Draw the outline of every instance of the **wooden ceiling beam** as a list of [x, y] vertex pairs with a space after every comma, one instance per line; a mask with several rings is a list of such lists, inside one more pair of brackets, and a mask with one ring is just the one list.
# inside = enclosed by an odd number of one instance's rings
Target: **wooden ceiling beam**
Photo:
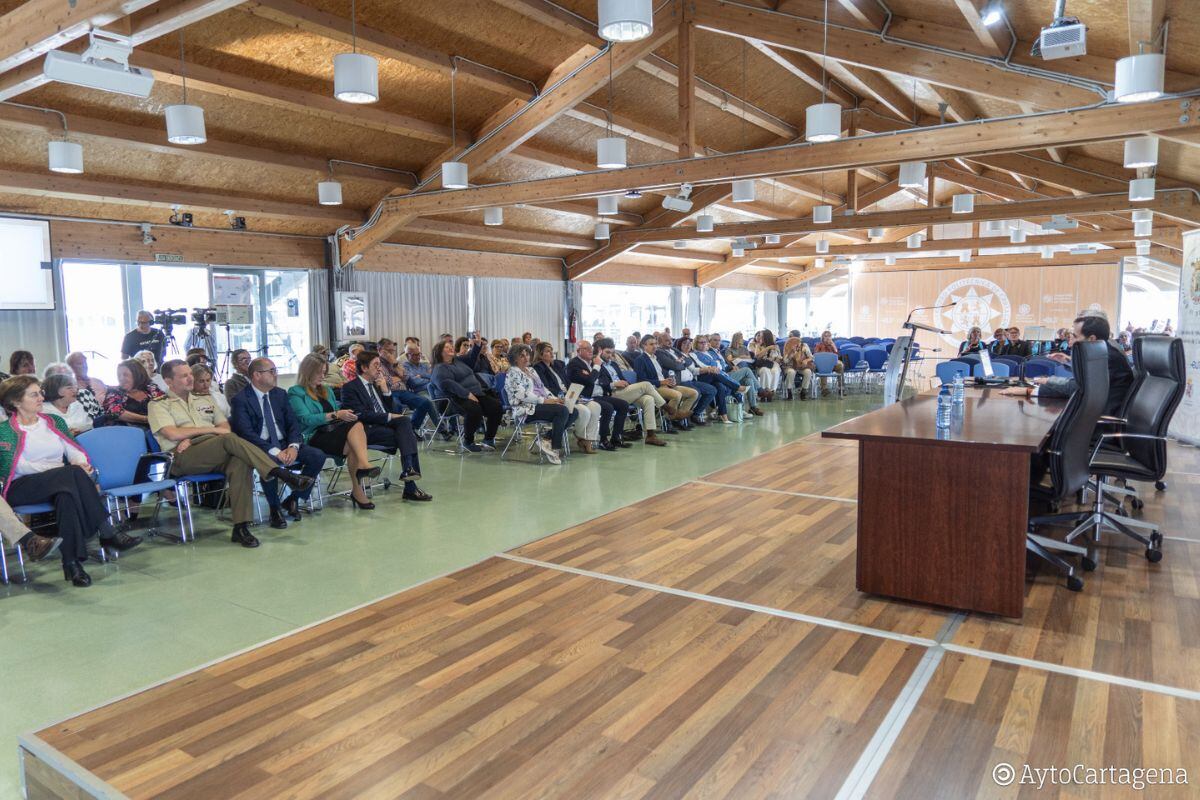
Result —
[[1128, 27], [1128, 53], [1135, 54], [1141, 52], [1162, 52], [1161, 44], [1156, 41], [1157, 35], [1165, 19], [1167, 0], [1128, 0], [1127, 5]]
[[627, 255], [639, 256], [637, 255], [711, 263], [724, 263], [725, 257], [722, 253], [682, 248], [672, 248], [651, 246], [647, 245], [639, 247], [628, 252]]
[[679, 60], [677, 78], [677, 153], [679, 158], [692, 158], [696, 151], [696, 116], [695, 112], [696, 92], [694, 32], [689, 6], [686, 6], [680, 20], [677, 45]]
[[985, 9], [993, 0], [953, 0], [972, 31], [989, 54], [1003, 57], [1007, 55], [1014, 42], [1010, 29], [1006, 24], [996, 24], [992, 26], [984, 24], [983, 18]]
[[844, 106], [852, 107], [857, 105], [858, 98], [840, 85], [826, 80], [819, 65], [808, 55], [790, 50], [777, 49], [757, 40], [750, 39], [750, 44], [761, 53], [793, 76], [820, 92], [825, 85], [828, 98]]
[[842, 64], [843, 68], [856, 80], [860, 83], [869, 95], [874, 98], [889, 111], [902, 119], [910, 120], [914, 118], [915, 107], [912, 99], [894, 85], [881, 73], [877, 71], [851, 64]]
[[984, 120], [977, 123], [905, 130], [885, 135], [849, 138], [826, 143], [786, 145], [740, 153], [634, 166], [621, 169], [393, 198], [387, 201], [389, 212], [419, 215], [525, 202], [591, 197], [635, 188], [643, 191], [670, 188], [685, 182], [699, 185], [741, 178], [758, 178], [888, 166], [907, 159], [915, 152], [932, 161], [1009, 152], [1036, 140], [1041, 147], [1119, 140], [1151, 130], [1178, 129], [1200, 129], [1200, 118], [1180, 117], [1175, 99], [1119, 105], [1043, 114], [1032, 118]]
[[838, 4], [856, 20], [859, 24], [874, 30], [882, 30], [887, 17], [882, 7], [874, 0], [837, 0]]
[[404, 227], [407, 232], [445, 237], [491, 241], [560, 250], [592, 250], [595, 244], [593, 239], [583, 237], [515, 229], [510, 227], [497, 227], [431, 219], [419, 219], [411, 222]]
[[[904, 242], [885, 242], [844, 245], [831, 245], [827, 254], [818, 254], [814, 246], [796, 245], [785, 247], [760, 247], [754, 252], [757, 259], [783, 259], [846, 256], [879, 256], [893, 254], [906, 254], [914, 257], [921, 252], [956, 250], [967, 250], [978, 251], [982, 249], [1032, 247], [1044, 245], [1059, 245], [1100, 244], [1112, 246], [1136, 241], [1132, 231], [1118, 232], [1099, 232], [1086, 231], [1028, 236], [1023, 245], [1014, 245], [1005, 237], [975, 237], [952, 239], [936, 239], [924, 240], [921, 249], [910, 250]], [[1164, 231], [1179, 230], [1165, 227]]]
[[72, 3], [55, 0], [27, 0], [0, 17], [0, 72], [6, 72], [43, 56], [48, 52], [87, 35], [92, 28], [107, 25], [150, 5], [154, 0], [76, 0]]

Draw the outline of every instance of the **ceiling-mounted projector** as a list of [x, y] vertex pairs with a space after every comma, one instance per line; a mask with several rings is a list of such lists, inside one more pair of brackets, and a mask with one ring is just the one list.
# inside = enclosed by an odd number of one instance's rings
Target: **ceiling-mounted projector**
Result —
[[691, 211], [693, 204], [691, 200], [689, 199], [692, 191], [692, 184], [688, 183], [681, 184], [680, 192], [674, 196], [665, 196], [662, 200], [662, 207], [669, 210], [683, 213], [687, 213]]
[[1049, 220], [1040, 224], [1040, 229], [1044, 231], [1053, 230], [1053, 231], [1074, 230], [1079, 227], [1078, 221], [1069, 219], [1065, 216], [1061, 215], [1053, 215]]
[[129, 66], [128, 59], [133, 47], [130, 38], [98, 30], [90, 33], [89, 46], [81, 55], [58, 50], [49, 52], [44, 59], [43, 74], [48, 79], [79, 86], [144, 98], [149, 97], [154, 81], [153, 74], [148, 70]]
[[1086, 26], [1080, 22], [1078, 18], [1065, 16], [1065, 0], [1057, 0], [1054, 11], [1054, 18], [1050, 25], [1043, 28], [1034, 43], [1030, 53], [1035, 57], [1040, 56], [1045, 60], [1052, 60], [1085, 55], [1087, 51], [1086, 42]]

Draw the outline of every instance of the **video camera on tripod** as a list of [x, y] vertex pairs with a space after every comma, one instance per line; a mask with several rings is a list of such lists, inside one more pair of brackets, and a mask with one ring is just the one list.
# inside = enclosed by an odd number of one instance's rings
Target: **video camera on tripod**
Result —
[[156, 309], [153, 313], [153, 323], [169, 330], [176, 325], [184, 325], [187, 321], [187, 307], [182, 307], [175, 309]]
[[216, 308], [212, 307], [206, 308], [194, 308], [191, 315], [192, 322], [197, 327], [203, 329], [209, 323], [215, 323], [217, 320]]

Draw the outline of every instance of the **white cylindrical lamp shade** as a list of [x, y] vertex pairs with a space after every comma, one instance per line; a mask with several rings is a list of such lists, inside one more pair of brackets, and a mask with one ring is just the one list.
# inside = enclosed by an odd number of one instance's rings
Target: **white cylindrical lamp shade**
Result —
[[1116, 65], [1114, 97], [1119, 102], [1137, 102], [1155, 99], [1163, 94], [1166, 56], [1160, 53], [1144, 53], [1126, 57], [1118, 60]]
[[1134, 169], [1157, 166], [1158, 161], [1158, 138], [1151, 136], [1145, 136], [1125, 140], [1124, 146], [1124, 167]]
[[816, 252], [820, 254], [826, 254], [829, 252], [830, 242], [826, 239], [822, 238], [817, 240], [816, 245]]
[[754, 179], [744, 179], [742, 180], [735, 180], [732, 185], [732, 201], [736, 203], [750, 202], [754, 202], [756, 195]]
[[598, 0], [598, 33], [604, 39], [611, 42], [630, 42], [643, 39], [650, 35], [653, 29], [653, 8], [652, 0]]
[[826, 142], [839, 139], [841, 135], [841, 107], [835, 103], [821, 103], [807, 106], [806, 117], [805, 140], [811, 142]]
[[1005, 225], [1003, 220], [988, 220], [983, 222], [983, 226], [982, 231], [984, 235], [991, 235], [998, 236], [1003, 234], [1005, 229]]
[[732, 246], [731, 251], [732, 256], [736, 258], [740, 258], [744, 256], [745, 252], [745, 248], [735, 244]]
[[898, 184], [901, 188], [924, 188], [926, 181], [926, 172], [927, 166], [925, 162], [908, 162], [900, 164]]
[[714, 219], [712, 215], [708, 214], [701, 214], [696, 217], [696, 232], [712, 232], [714, 228]]
[[781, 236], [778, 234], [766, 234], [764, 237], [764, 243], [768, 245], [776, 245], [780, 244], [781, 240]]
[[503, 224], [503, 207], [486, 207], [484, 210], [484, 226], [499, 226]]
[[1152, 221], [1139, 221], [1134, 223], [1134, 233], [1135, 237], [1143, 237], [1152, 235]]
[[1009, 235], [1010, 243], [1021, 244], [1026, 241], [1026, 231], [1022, 228], [1018, 227], [1011, 230]]
[[341, 205], [343, 201], [342, 194], [342, 185], [338, 181], [330, 179], [318, 182], [318, 200], [320, 205]]
[[957, 194], [952, 197], [952, 213], [957, 214], [963, 214], [972, 213], [974, 209], [975, 194]]
[[1148, 240], [1140, 240], [1135, 242], [1135, 250], [1138, 255], [1148, 255], [1151, 247], [1151, 242]]
[[596, 223], [594, 230], [594, 239], [601, 241], [607, 241], [610, 237], [610, 227], [608, 223]]
[[818, 205], [813, 208], [813, 222], [816, 224], [827, 224], [832, 222], [832, 205]]
[[342, 53], [334, 56], [334, 97], [341, 101], [354, 104], [364, 104], [377, 102], [379, 98], [378, 81], [378, 62], [374, 57], [361, 53]]
[[48, 146], [48, 163], [50, 171], [67, 174], [83, 174], [83, 150], [81, 144], [63, 140], [51, 140]]
[[884, 234], [884, 229], [881, 227], [868, 228], [868, 238], [875, 239], [882, 238]]
[[1048, 260], [1053, 258], [1055, 252], [1053, 247], [1048, 245], [1044, 245], [1039, 248], [1040, 252], [1041, 258]]
[[196, 145], [206, 143], [206, 133], [203, 110], [200, 106], [181, 104], [166, 106], [165, 112], [168, 141], [175, 144], [186, 145]]
[[1128, 198], [1131, 201], [1149, 201], [1154, 199], [1155, 191], [1155, 178], [1150, 177], [1130, 180]]
[[597, 214], [603, 216], [609, 216], [618, 214], [618, 198], [614, 195], [605, 195], [597, 198]]
[[909, 249], [920, 249], [922, 242], [922, 235], [919, 233], [912, 233], [906, 239], [906, 244]]
[[894, 266], [896, 263], [896, 256], [892, 254], [887, 254], [885, 257], [885, 264], [888, 266]]
[[965, 250], [959, 253], [959, 261], [963, 263], [967, 263], [971, 261], [972, 255], [970, 250]]
[[1152, 222], [1153, 216], [1152, 210], [1148, 209], [1139, 209], [1132, 211], [1131, 218], [1134, 223], [1145, 222]]
[[443, 162], [441, 172], [442, 185], [444, 189], [461, 189], [468, 188], [469, 184], [468, 177], [468, 166], [465, 162], [453, 161], [448, 162]]
[[615, 169], [627, 167], [626, 140], [621, 137], [604, 137], [597, 140], [597, 167], [603, 169]]

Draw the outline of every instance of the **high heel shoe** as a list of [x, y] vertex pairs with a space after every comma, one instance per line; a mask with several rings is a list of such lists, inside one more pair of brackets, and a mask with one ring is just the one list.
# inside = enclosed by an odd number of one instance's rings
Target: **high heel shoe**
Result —
[[377, 506], [372, 502], [363, 503], [359, 501], [351, 494], [350, 498], [355, 507], [355, 508], [363, 510], [373, 510]]
[[380, 475], [382, 471], [380, 467], [375, 466], [370, 468], [356, 470], [356, 479], [361, 481], [365, 478], [374, 479]]

